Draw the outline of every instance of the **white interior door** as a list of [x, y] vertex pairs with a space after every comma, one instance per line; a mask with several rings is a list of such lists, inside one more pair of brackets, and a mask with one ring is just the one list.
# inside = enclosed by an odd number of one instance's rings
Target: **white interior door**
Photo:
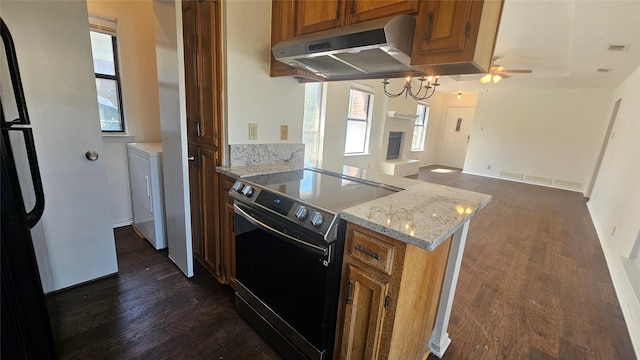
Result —
[[466, 154], [474, 119], [475, 108], [469, 107], [448, 107], [446, 113], [442, 139], [441, 141], [438, 160], [438, 164], [462, 169], [465, 161]]
[[[32, 127], [45, 198], [44, 212], [40, 221], [31, 231], [39, 269], [45, 292], [58, 290], [117, 272], [117, 259], [109, 203], [105, 161], [99, 120], [96, 89], [91, 51], [86, 3], [78, 1], [2, 1], [0, 14], [12, 34], [28, 111]], [[84, 155], [89, 150], [97, 151], [99, 158], [90, 162]], [[24, 168], [27, 164], [16, 164]]]
[[186, 113], [186, 101], [184, 75], [184, 64], [182, 30], [182, 10], [180, 1], [166, 0], [154, 0], [153, 7], [156, 20], [156, 55], [158, 74], [160, 109], [160, 118], [163, 154], [163, 171], [167, 245], [170, 259], [178, 266], [185, 275], [189, 277], [193, 276], [193, 264], [190, 205], [187, 156]]

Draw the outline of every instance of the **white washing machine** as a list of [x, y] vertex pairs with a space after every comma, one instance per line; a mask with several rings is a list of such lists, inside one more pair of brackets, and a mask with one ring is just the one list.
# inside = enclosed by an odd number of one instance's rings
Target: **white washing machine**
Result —
[[128, 143], [129, 168], [133, 210], [134, 226], [157, 250], [167, 247], [165, 233], [165, 216], [162, 171], [162, 148], [161, 143]]

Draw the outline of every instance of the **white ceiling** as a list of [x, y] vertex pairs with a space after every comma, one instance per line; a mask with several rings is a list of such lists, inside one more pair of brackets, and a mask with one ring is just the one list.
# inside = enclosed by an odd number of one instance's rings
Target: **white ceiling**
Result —
[[[495, 89], [528, 88], [614, 88], [640, 66], [640, 0], [505, 0], [494, 55], [500, 58], [495, 62], [507, 69], [532, 69], [532, 74], [513, 74], [497, 84], [481, 84], [477, 75], [441, 78], [440, 92], [475, 91]], [[613, 52], [608, 50], [609, 45], [629, 45], [627, 52]], [[600, 67], [613, 69], [608, 73], [596, 72]]]

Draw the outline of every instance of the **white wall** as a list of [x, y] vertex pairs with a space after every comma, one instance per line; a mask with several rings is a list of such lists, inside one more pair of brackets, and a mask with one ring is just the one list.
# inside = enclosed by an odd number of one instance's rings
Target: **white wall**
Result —
[[[403, 113], [416, 113], [418, 101], [402, 96], [395, 98], [389, 98], [384, 93], [381, 79], [373, 80], [328, 82], [327, 87], [325, 130], [324, 134], [325, 140], [323, 155], [324, 161], [335, 163], [342, 163], [363, 168], [380, 169], [380, 163], [386, 160], [386, 155], [389, 131], [405, 131], [405, 136], [403, 146], [403, 153], [406, 157], [421, 160], [422, 165], [432, 164], [431, 159], [437, 158], [437, 150], [441, 133], [440, 115], [443, 95], [437, 94], [423, 102], [431, 106], [430, 118], [428, 125], [425, 151], [419, 152], [409, 152], [413, 130], [413, 121], [387, 118], [387, 110], [392, 110]], [[346, 133], [346, 121], [349, 103], [349, 91], [353, 83], [356, 87], [360, 84], [372, 89], [374, 94], [369, 152], [365, 154], [344, 156]], [[391, 79], [388, 89], [391, 93], [401, 91], [405, 79]]]
[[[226, 1], [225, 17], [226, 24], [225, 31], [226, 95], [227, 137], [228, 144], [269, 143], [290, 142], [299, 144], [302, 140], [304, 85], [289, 77], [270, 78], [269, 73], [271, 18], [271, 1]], [[248, 123], [258, 123], [258, 140], [248, 140]], [[280, 125], [288, 125], [289, 129], [288, 141], [280, 140]]]
[[117, 19], [118, 45], [121, 73], [121, 84], [125, 117], [126, 135], [134, 136], [135, 142], [160, 142], [160, 136], [158, 85], [156, 66], [154, 20], [152, 1], [87, 0], [88, 13]]
[[126, 143], [131, 141], [142, 142], [160, 142], [160, 133], [158, 87], [156, 68], [154, 18], [152, 1], [87, 0], [87, 7], [90, 14], [108, 17], [117, 19], [119, 61], [120, 61], [121, 88], [125, 115], [125, 128], [127, 137], [104, 135], [104, 157], [107, 162], [108, 170], [109, 195], [113, 227], [128, 225], [132, 222], [133, 213], [132, 209]]
[[482, 91], [478, 97], [474, 125], [464, 167], [466, 173], [499, 178], [501, 171], [537, 176], [581, 184], [573, 190], [586, 192], [600, 148], [601, 141], [607, 125], [606, 121], [608, 108], [613, 89], [565, 89], [515, 90]]
[[[628, 261], [634, 244], [640, 233], [640, 143], [637, 138], [640, 133], [640, 68], [639, 68], [617, 88], [603, 118], [603, 122], [607, 122], [616, 100], [622, 99], [612, 132], [588, 206], [602, 245], [624, 315], [636, 352], [640, 357], [640, 300], [632, 288], [640, 288], [640, 277], [631, 277], [625, 272], [624, 263]], [[601, 138], [596, 144], [601, 144], [603, 139]], [[638, 266], [635, 262], [631, 266]]]
[[113, 228], [130, 225], [133, 221], [133, 215], [131, 191], [128, 163], [128, 156], [126, 144], [133, 141], [133, 137], [125, 136], [103, 136], [103, 157], [107, 166], [107, 177], [109, 198], [111, 214], [111, 223]]
[[477, 97], [477, 93], [466, 93], [458, 100], [457, 94], [445, 93], [438, 93], [425, 102], [430, 105], [430, 112], [428, 122], [427, 134], [424, 151], [409, 152], [409, 158], [421, 160], [421, 166], [438, 165], [438, 160], [443, 132], [444, 123], [448, 106], [472, 107], [476, 107]]
[[158, 95], [160, 107], [160, 120], [163, 151], [162, 155], [165, 209], [165, 223], [169, 258], [189, 277], [193, 276], [193, 267], [191, 221], [187, 160], [188, 156], [186, 126], [186, 97], [181, 6], [179, 0], [153, 0], [155, 26], [155, 40], [158, 83]]

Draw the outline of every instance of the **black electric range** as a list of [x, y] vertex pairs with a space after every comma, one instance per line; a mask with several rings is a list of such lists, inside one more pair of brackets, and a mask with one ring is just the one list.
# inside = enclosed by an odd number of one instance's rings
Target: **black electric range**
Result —
[[314, 168], [255, 176], [238, 179], [229, 193], [234, 199], [234, 225], [236, 252], [236, 310], [248, 322], [286, 359], [313, 359], [324, 360], [332, 358], [337, 315], [337, 309], [346, 223], [339, 219], [339, 211], [393, 193], [400, 189]]
[[241, 201], [263, 208], [313, 232], [321, 234], [326, 242], [330, 242], [336, 240], [333, 231], [340, 211], [353, 206], [391, 194], [402, 189], [387, 185], [373, 182], [350, 176], [313, 168], [255, 176], [238, 179], [231, 192], [232, 196]]

